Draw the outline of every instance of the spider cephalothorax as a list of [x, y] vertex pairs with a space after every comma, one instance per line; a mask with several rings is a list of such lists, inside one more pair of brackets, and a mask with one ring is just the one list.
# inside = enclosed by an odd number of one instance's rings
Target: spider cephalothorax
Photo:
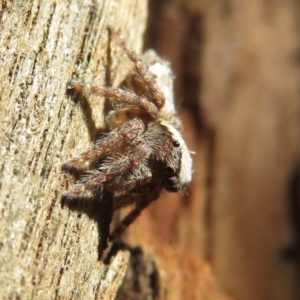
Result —
[[122, 233], [126, 228], [150, 202], [158, 198], [160, 191], [164, 188], [168, 191], [173, 192], [182, 191], [192, 178], [192, 162], [190, 154], [180, 132], [181, 123], [176, 113], [173, 96], [173, 77], [169, 64], [156, 55], [155, 51], [148, 51], [142, 56], [137, 55], [121, 36], [119, 32], [111, 29], [111, 35], [123, 49], [133, 64], [135, 73], [131, 78], [138, 77], [139, 88], [126, 89], [118, 88], [118, 89], [85, 85], [78, 83], [73, 83], [73, 88], [78, 92], [101, 95], [116, 104], [115, 110], [111, 111], [105, 120], [110, 131], [101, 137], [92, 148], [69, 161], [65, 163], [62, 168], [69, 171], [73, 169], [85, 172], [79, 182], [70, 189], [62, 194], [66, 199], [87, 198], [94, 194], [101, 185], [114, 195], [114, 208], [118, 209], [128, 205], [136, 205], [130, 213], [120, 224], [111, 235], [111, 239]]

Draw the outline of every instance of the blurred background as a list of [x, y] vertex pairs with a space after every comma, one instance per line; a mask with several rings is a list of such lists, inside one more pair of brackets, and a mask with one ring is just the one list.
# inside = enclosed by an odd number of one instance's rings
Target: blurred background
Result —
[[180, 114], [184, 124], [184, 135], [190, 148], [194, 153], [194, 180], [183, 195], [165, 193], [138, 222], [146, 222], [156, 239], [209, 263], [219, 286], [226, 295], [238, 300], [289, 300], [300, 299], [299, 254], [300, 247], [299, 128], [299, 109], [300, 105], [299, 78], [300, 3], [292, 0], [280, 1], [253, 0], [246, 2], [235, 1], [167, 0], [150, 0], [149, 5], [149, 17], [145, 48], [154, 48], [161, 56], [170, 60], [174, 69], [176, 95]]

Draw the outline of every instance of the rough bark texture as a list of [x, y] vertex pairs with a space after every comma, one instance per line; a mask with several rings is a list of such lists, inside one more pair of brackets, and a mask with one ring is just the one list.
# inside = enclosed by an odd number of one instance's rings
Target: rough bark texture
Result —
[[[103, 99], [90, 99], [90, 114], [86, 120], [80, 107], [75, 105], [66, 92], [68, 82], [75, 77], [85, 81], [105, 85], [107, 65], [108, 37], [107, 24], [119, 27], [135, 48], [140, 52], [147, 13], [147, 1], [50, 1], [37, 0], [35, 1], [3, 1], [1, 15], [0, 66], [0, 89], [1, 93], [0, 112], [1, 125], [0, 136], [1, 157], [0, 192], [0, 299], [113, 299], [125, 273], [129, 253], [125, 251], [118, 252], [109, 265], [104, 265], [98, 258], [99, 237], [105, 213], [98, 204], [87, 203], [82, 210], [77, 211], [61, 205], [61, 192], [74, 182], [74, 178], [61, 173], [61, 164], [76, 154], [86, 150], [94, 135], [103, 120], [101, 110]], [[126, 63], [120, 63], [120, 47], [113, 47], [112, 55], [111, 76], [114, 85], [120, 81], [130, 66]]]

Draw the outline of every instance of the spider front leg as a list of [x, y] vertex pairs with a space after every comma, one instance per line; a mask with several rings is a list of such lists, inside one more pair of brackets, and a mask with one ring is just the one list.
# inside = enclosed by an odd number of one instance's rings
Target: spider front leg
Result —
[[122, 197], [122, 199], [117, 199], [119, 200], [115, 201], [114, 207], [116, 210], [121, 208], [127, 206], [127, 202], [130, 203], [130, 199], [129, 201], [124, 201], [124, 197], [128, 198], [128, 194], [134, 189], [138, 187], [142, 187], [146, 185], [152, 178], [152, 173], [150, 168], [142, 164], [141, 165], [128, 175], [120, 177], [114, 181], [113, 185], [114, 191], [114, 197], [118, 198]]
[[98, 161], [113, 150], [118, 148], [124, 144], [129, 143], [142, 133], [144, 131], [145, 127], [143, 123], [140, 119], [133, 119], [124, 124], [108, 133], [108, 134], [96, 142], [96, 144], [90, 149], [67, 162], [63, 164], [62, 169], [67, 171], [76, 170], [83, 170], [88, 169], [91, 163]]
[[118, 154], [109, 157], [104, 160], [98, 170], [87, 173], [86, 176], [81, 179], [79, 183], [69, 190], [62, 195], [64, 199], [89, 198], [93, 193], [90, 192], [97, 189], [101, 185], [109, 182], [113, 183], [118, 177], [123, 175], [131, 170], [135, 170], [143, 161], [149, 157], [151, 153], [151, 149], [146, 141], [144, 141], [135, 146], [133, 144], [133, 150], [128, 153], [122, 154]]
[[75, 93], [85, 92], [83, 93], [91, 94], [100, 95], [108, 99], [113, 102], [123, 103], [124, 104], [140, 106], [142, 108], [154, 119], [158, 116], [158, 108], [151, 102], [145, 97], [137, 95], [132, 91], [119, 88], [100, 87], [96, 86], [90, 86], [78, 83], [72, 83]]
[[111, 35], [123, 49], [131, 61], [133, 62], [134, 68], [141, 78], [144, 83], [148, 93], [150, 94], [151, 98], [155, 103], [158, 108], [160, 108], [164, 105], [165, 101], [165, 97], [163, 93], [157, 83], [155, 77], [149, 70], [148, 63], [144, 60], [142, 56], [135, 52], [133, 48], [127, 43], [118, 30], [116, 30], [109, 26], [109, 30]]

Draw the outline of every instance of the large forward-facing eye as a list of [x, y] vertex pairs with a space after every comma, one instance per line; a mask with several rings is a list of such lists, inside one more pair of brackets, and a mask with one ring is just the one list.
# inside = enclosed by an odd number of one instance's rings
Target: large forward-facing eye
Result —
[[176, 148], [180, 146], [180, 143], [178, 141], [174, 140], [172, 143], [175, 148], [176, 146]]

